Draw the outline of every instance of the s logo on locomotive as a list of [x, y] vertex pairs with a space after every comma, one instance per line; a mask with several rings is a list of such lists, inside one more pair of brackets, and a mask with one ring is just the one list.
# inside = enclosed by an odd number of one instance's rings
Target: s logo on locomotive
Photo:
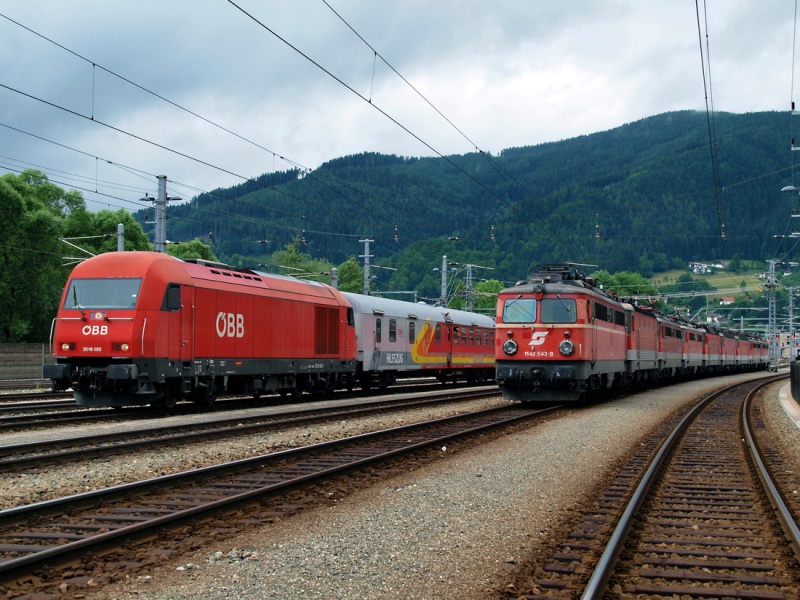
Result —
[[545, 338], [549, 332], [547, 331], [539, 331], [541, 332], [536, 332], [532, 334], [529, 344], [531, 347], [535, 347], [541, 345], [545, 342]]
[[240, 338], [244, 336], [244, 316], [241, 314], [219, 312], [216, 319], [216, 331], [219, 337], [233, 337]]

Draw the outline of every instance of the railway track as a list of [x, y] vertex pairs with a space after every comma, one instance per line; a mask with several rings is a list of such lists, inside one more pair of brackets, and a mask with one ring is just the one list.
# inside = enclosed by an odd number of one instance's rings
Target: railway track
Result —
[[12, 407], [18, 403], [23, 406], [28, 403], [34, 403], [38, 401], [60, 399], [68, 399], [72, 398], [72, 392], [37, 391], [29, 392], [24, 392], [4, 393], [0, 394], [0, 408], [4, 408], [8, 406]]
[[[405, 458], [427, 449], [444, 447], [456, 440], [538, 417], [553, 408], [537, 411], [517, 405], [513, 407], [497, 408], [394, 428], [137, 482], [0, 511], [0, 581], [0, 594], [12, 595], [18, 592], [17, 582], [21, 579], [28, 584], [35, 580], [40, 590], [59, 581], [52, 567], [68, 561], [80, 561], [91, 551], [96, 572], [108, 574], [96, 553], [118, 548], [132, 539], [148, 536], [157, 537], [162, 530], [201, 518], [206, 519], [244, 503], [259, 502], [268, 497], [285, 494], [313, 483], [323, 485], [331, 480], [335, 490], [346, 484], [334, 481], [339, 475], [347, 473], [349, 483], [354, 472], [401, 457]], [[268, 513], [247, 517], [250, 524], [274, 518]], [[25, 575], [37, 569], [35, 578]], [[169, 535], [171, 544], [176, 536]]]
[[776, 378], [763, 382], [752, 381], [727, 388], [706, 398], [681, 419], [658, 434], [663, 444], [653, 437], [621, 472], [545, 563], [537, 569], [534, 581], [535, 592], [522, 597], [529, 599], [561, 597], [591, 599], [624, 597], [639, 598], [797, 598], [800, 593], [800, 535], [796, 523], [800, 514], [799, 502], [783, 500], [794, 496], [780, 490], [797, 490], [798, 476], [781, 466], [778, 454], [769, 450], [757, 407], [750, 408], [756, 394]]
[[14, 390], [37, 389], [52, 389], [52, 381], [45, 379], [0, 379], [0, 390]]
[[[0, 403], [0, 420], [0, 432], [47, 428], [70, 424], [88, 424], [113, 420], [144, 419], [169, 415], [186, 415], [239, 409], [264, 407], [287, 403], [287, 400], [278, 396], [255, 399], [251, 396], [228, 396], [220, 398], [211, 408], [204, 407], [188, 402], [179, 403], [172, 409], [147, 406], [134, 406], [118, 408], [79, 408], [72, 399], [59, 400], [59, 396], [48, 396], [49, 399], [42, 400], [42, 394], [31, 394], [31, 401]], [[437, 392], [443, 389], [462, 389], [466, 387], [475, 387], [476, 384], [463, 383], [445, 388], [438, 382], [432, 384], [430, 380], [422, 384], [417, 380], [412, 380], [382, 393], [414, 393], [433, 390]], [[340, 391], [326, 399], [342, 399], [374, 396], [374, 392], [357, 390], [353, 392]], [[312, 404], [316, 401], [308, 396], [298, 402]], [[293, 399], [290, 403], [295, 404], [299, 400]], [[485, 387], [495, 387], [487, 383]]]
[[57, 462], [77, 461], [99, 456], [105, 457], [149, 447], [161, 447], [249, 434], [292, 426], [307, 425], [324, 420], [359, 417], [381, 412], [479, 399], [497, 396], [496, 390], [483, 390], [453, 391], [434, 396], [402, 398], [319, 408], [312, 406], [286, 413], [242, 416], [205, 422], [182, 423], [109, 433], [69, 436], [63, 436], [56, 439], [0, 446], [0, 472], [24, 467], [28, 471]]

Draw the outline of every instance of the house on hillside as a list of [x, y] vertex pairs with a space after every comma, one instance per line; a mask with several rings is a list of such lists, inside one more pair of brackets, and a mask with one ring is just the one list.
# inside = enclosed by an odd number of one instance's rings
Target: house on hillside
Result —
[[694, 274], [712, 274], [714, 271], [714, 269], [725, 269], [726, 265], [720, 261], [715, 261], [711, 263], [693, 262], [689, 262], [689, 267]]

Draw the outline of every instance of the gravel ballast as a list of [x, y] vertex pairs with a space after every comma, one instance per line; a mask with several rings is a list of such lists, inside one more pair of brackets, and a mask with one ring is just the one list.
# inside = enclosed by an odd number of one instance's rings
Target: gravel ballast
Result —
[[[483, 444], [456, 452], [444, 447], [435, 461], [344, 498], [335, 505], [310, 509], [272, 525], [259, 527], [219, 545], [164, 560], [163, 566], [94, 592], [85, 588], [80, 592], [88, 598], [208, 599], [227, 598], [491, 598], [509, 581], [518, 564], [530, 559], [542, 543], [599, 490], [609, 471], [633, 449], [639, 436], [648, 432], [685, 403], [727, 383], [755, 377], [764, 377], [764, 373], [709, 379], [676, 385], [583, 408]], [[786, 443], [800, 449], [800, 431], [781, 409], [776, 392], [765, 417]]]
[[[88, 595], [94, 598], [210, 599], [223, 598], [494, 598], [520, 562], [527, 560], [551, 531], [570, 519], [574, 511], [597, 491], [609, 469], [631, 451], [639, 438], [688, 401], [724, 384], [755, 376], [739, 375], [677, 385], [585, 408], [456, 454], [443, 447], [440, 458], [420, 469], [399, 476], [341, 500], [338, 504], [314, 509], [227, 541], [226, 545], [165, 561], [163, 567]], [[794, 448], [800, 447], [800, 431], [781, 410], [776, 395], [768, 416]]]

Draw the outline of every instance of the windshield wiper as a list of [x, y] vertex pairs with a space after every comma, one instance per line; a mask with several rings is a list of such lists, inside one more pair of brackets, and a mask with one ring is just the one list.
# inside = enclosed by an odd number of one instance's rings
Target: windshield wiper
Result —
[[85, 320], [85, 315], [83, 311], [83, 307], [79, 304], [77, 297], [77, 290], [75, 286], [72, 287], [73, 295], [73, 299], [74, 307], [81, 311], [82, 318]]
[[556, 295], [562, 303], [567, 313], [571, 313], [571, 308], [565, 301], [561, 296], [560, 294], [556, 294]]

